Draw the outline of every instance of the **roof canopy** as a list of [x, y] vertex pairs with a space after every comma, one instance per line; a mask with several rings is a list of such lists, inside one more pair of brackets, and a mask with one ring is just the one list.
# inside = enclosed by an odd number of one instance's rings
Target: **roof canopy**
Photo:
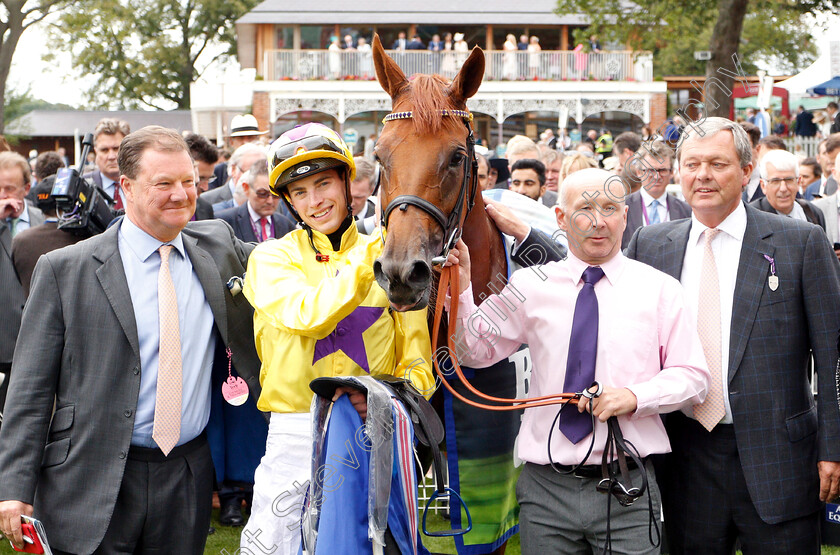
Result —
[[127, 121], [133, 131], [149, 125], [159, 125], [175, 129], [180, 132], [192, 130], [191, 114], [190, 110], [160, 111], [86, 111], [64, 110], [34, 110], [6, 124], [5, 130], [6, 134], [36, 137], [72, 137], [77, 133], [82, 135], [93, 132], [98, 122], [105, 117]]

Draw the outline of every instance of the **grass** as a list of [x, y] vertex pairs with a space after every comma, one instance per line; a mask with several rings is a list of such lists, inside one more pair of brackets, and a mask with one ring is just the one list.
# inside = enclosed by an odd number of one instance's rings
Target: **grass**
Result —
[[[231, 555], [235, 555], [239, 545], [239, 540], [242, 528], [233, 528], [221, 526], [218, 522], [218, 510], [214, 510], [212, 518], [212, 524], [217, 531], [208, 537], [204, 555], [220, 555], [226, 552]], [[450, 538], [435, 538], [423, 536], [423, 543], [431, 552], [436, 553], [455, 555], [454, 541]], [[428, 522], [429, 528], [433, 530], [443, 530], [449, 528], [449, 522], [436, 515], [429, 515]], [[519, 536], [514, 536], [508, 544], [506, 555], [521, 555]], [[3, 540], [0, 544], [0, 555], [12, 555], [16, 553], [9, 545], [7, 541]], [[834, 546], [823, 546], [821, 555], [840, 555], [840, 547]]]

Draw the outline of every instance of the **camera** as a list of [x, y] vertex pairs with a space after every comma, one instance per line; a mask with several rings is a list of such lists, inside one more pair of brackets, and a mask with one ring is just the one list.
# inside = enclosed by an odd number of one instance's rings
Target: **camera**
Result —
[[[59, 218], [58, 229], [79, 234], [95, 235], [104, 232], [115, 216], [109, 205], [111, 198], [91, 181], [83, 178], [75, 168], [62, 168], [57, 172], [51, 193], [51, 197], [55, 200], [57, 213]], [[80, 159], [85, 161], [93, 145], [93, 134], [87, 133], [82, 142], [83, 147]]]

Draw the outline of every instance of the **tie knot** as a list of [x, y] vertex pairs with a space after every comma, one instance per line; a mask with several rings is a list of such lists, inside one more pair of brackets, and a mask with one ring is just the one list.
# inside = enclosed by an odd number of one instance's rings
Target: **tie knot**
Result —
[[705, 232], [706, 244], [710, 244], [721, 230], [716, 228], [708, 228]]
[[654, 199], [650, 204], [651, 207], [655, 209], [659, 207], [660, 206], [660, 202], [656, 199]]
[[162, 264], [168, 264], [168, 260], [173, 248], [174, 248], [171, 244], [166, 244], [160, 246], [158, 250], [160, 254]]
[[605, 275], [603, 269], [599, 267], [593, 267], [589, 266], [583, 273], [583, 279], [584, 283], [593, 285], [599, 281]]

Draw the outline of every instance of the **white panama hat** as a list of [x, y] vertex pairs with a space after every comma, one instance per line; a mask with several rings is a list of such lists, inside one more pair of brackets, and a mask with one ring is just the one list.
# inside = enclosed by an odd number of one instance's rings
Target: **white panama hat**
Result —
[[243, 115], [237, 115], [232, 118], [230, 129], [230, 137], [252, 136], [268, 134], [268, 130], [264, 131], [259, 131], [257, 119], [253, 115], [249, 114], [245, 114]]

